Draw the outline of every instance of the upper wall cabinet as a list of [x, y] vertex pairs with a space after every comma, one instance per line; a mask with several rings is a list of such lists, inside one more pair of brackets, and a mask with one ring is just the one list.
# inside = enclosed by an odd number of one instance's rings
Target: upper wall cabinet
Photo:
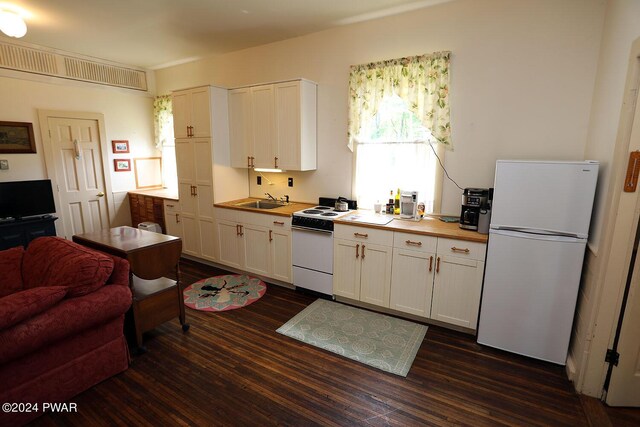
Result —
[[234, 89], [229, 92], [229, 116], [232, 166], [240, 168], [272, 168], [303, 171], [316, 169], [317, 111], [316, 107], [317, 87], [315, 83], [304, 80], [292, 81]]
[[201, 87], [173, 92], [172, 97], [172, 103], [174, 126], [174, 137], [179, 138], [202, 137], [211, 137], [211, 120], [210, 95], [208, 87]]

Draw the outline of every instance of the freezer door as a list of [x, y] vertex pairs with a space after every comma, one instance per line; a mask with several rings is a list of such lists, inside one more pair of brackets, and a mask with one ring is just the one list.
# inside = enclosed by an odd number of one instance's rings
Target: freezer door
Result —
[[528, 235], [511, 232], [492, 232], [489, 239], [477, 342], [504, 350], [563, 365], [565, 365], [577, 297], [586, 240], [557, 236], [542, 236]]
[[598, 164], [594, 162], [549, 162], [505, 161], [499, 160], [496, 164], [495, 186], [491, 222], [492, 227], [512, 227], [553, 231], [587, 237], [597, 180]]

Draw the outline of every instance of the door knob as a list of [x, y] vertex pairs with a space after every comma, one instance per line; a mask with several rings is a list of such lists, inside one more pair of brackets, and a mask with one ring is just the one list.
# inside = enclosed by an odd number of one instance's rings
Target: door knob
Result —
[[104, 192], [100, 192], [95, 196], [100, 197], [104, 197], [105, 193], [104, 195]]

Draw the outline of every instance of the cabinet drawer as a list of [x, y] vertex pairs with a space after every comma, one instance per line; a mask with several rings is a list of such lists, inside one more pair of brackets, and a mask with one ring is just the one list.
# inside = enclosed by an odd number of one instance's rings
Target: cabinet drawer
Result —
[[485, 259], [486, 244], [482, 243], [465, 241], [453, 239], [442, 238], [438, 238], [438, 244], [437, 251], [439, 255], [447, 255], [476, 260], [484, 261]]
[[238, 213], [239, 211], [231, 209], [221, 208], [214, 208], [214, 214], [217, 220], [224, 220], [234, 222], [238, 221]]
[[436, 251], [438, 239], [437, 237], [413, 234], [408, 233], [394, 232], [394, 248], [413, 250], [423, 252], [428, 252], [435, 253]]
[[164, 207], [165, 213], [179, 213], [180, 211], [180, 205], [179, 201], [171, 200], [166, 200], [165, 198], [164, 203]]
[[393, 246], [393, 232], [365, 227], [350, 226], [336, 223], [334, 233], [335, 238], [345, 239], [353, 241], [364, 242], [371, 244], [376, 244], [386, 246]]
[[264, 225], [269, 228], [274, 229], [291, 230], [291, 221], [292, 221], [291, 217], [287, 217], [275, 215], [262, 215], [265, 217], [264, 220], [265, 221]]

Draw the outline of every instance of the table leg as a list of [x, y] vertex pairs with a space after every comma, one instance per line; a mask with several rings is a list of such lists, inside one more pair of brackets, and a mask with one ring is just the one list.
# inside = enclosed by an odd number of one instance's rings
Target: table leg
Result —
[[185, 309], [184, 304], [184, 297], [180, 271], [179, 262], [176, 265], [176, 282], [178, 290], [179, 296], [179, 319], [182, 326], [183, 332], [189, 331], [190, 325], [186, 321]]

